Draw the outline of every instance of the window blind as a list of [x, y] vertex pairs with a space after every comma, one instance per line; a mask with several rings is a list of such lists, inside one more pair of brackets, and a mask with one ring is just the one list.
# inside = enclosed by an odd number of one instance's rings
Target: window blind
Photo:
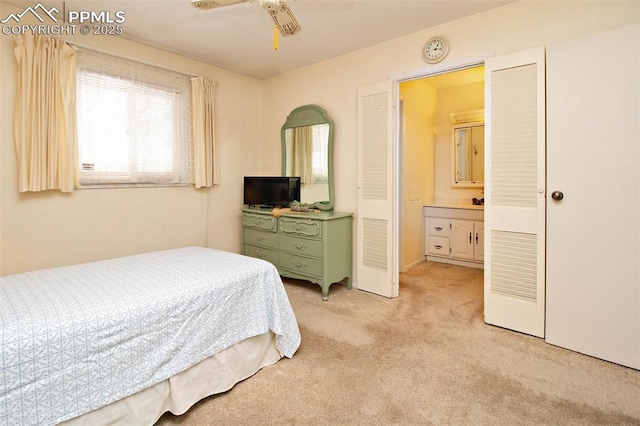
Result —
[[193, 147], [191, 133], [191, 90], [189, 77], [179, 73], [93, 51], [81, 49], [78, 53], [77, 85], [79, 180], [80, 185], [123, 185], [136, 184], [169, 185], [193, 183]]

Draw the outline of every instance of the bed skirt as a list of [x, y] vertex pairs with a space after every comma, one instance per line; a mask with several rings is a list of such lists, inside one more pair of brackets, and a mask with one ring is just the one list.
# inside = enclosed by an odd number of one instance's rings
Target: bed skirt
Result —
[[104, 425], [152, 425], [167, 411], [177, 415], [183, 414], [194, 404], [205, 397], [227, 391], [237, 383], [253, 375], [262, 368], [276, 363], [282, 356], [276, 348], [276, 337], [271, 331], [246, 339], [157, 384], [130, 396], [75, 418], [65, 421], [60, 425], [68, 426], [85, 425], [89, 426]]

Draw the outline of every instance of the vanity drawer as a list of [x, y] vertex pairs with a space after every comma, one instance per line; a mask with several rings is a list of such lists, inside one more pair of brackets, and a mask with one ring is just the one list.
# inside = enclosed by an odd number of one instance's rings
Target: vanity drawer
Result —
[[278, 234], [275, 233], [259, 231], [245, 228], [243, 231], [244, 233], [244, 242], [249, 244], [271, 248], [276, 249], [278, 248]]
[[279, 254], [279, 261], [278, 266], [283, 269], [286, 269], [301, 275], [317, 277], [322, 277], [322, 261], [319, 259], [309, 258], [295, 255], [281, 251]]
[[287, 235], [279, 235], [279, 249], [288, 252], [307, 256], [322, 257], [322, 240], [305, 239]]
[[312, 238], [322, 238], [322, 221], [309, 219], [298, 219], [287, 217], [281, 217], [279, 225], [280, 227], [280, 233], [285, 235], [302, 236]]
[[260, 247], [247, 244], [244, 244], [244, 255], [265, 260], [277, 266], [278, 260], [278, 254], [277, 250]]
[[430, 236], [428, 240], [427, 254], [432, 255], [449, 256], [450, 252], [449, 238], [435, 237]]
[[450, 219], [433, 218], [429, 218], [427, 221], [428, 232], [430, 236], [443, 237], [448, 238], [450, 234]]
[[252, 228], [256, 229], [275, 233], [278, 229], [277, 223], [277, 218], [271, 215], [263, 214], [258, 214], [243, 212], [242, 217], [242, 221], [243, 227], [248, 228]]

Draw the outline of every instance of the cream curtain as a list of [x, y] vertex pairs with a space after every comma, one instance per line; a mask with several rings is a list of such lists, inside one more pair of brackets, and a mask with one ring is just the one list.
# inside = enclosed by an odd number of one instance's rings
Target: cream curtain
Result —
[[75, 102], [76, 98], [76, 64], [75, 49], [62, 41], [54, 38], [28, 34], [17, 37], [15, 51], [18, 67], [18, 77], [15, 122], [15, 139], [18, 167], [18, 192], [58, 189], [64, 192], [71, 192], [75, 189], [77, 164], [76, 159], [77, 143]]
[[311, 125], [293, 128], [292, 149], [292, 158], [293, 176], [301, 176], [301, 183], [313, 183], [313, 135]]
[[193, 107], [192, 116], [193, 127], [195, 188], [209, 187], [219, 183], [218, 169], [217, 165], [215, 135], [214, 111], [216, 82], [198, 76], [191, 78], [192, 92], [192, 103]]

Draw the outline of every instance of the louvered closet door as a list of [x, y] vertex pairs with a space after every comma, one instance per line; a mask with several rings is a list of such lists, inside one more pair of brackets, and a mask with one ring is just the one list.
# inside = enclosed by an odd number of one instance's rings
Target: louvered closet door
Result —
[[486, 134], [485, 189], [485, 322], [544, 338], [545, 322], [545, 256], [545, 98], [544, 49], [541, 48], [487, 60], [485, 64]]
[[393, 83], [389, 81], [361, 89], [358, 94], [358, 179], [357, 202], [357, 285], [358, 289], [389, 297], [396, 297], [398, 292], [396, 267], [393, 249], [394, 245], [393, 200], [393, 132], [394, 125], [393, 106]]

